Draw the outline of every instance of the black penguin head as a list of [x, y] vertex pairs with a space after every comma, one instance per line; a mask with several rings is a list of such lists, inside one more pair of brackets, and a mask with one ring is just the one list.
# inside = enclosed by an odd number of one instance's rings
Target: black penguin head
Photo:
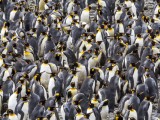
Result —
[[58, 62], [60, 60], [61, 54], [57, 54], [59, 53], [55, 54], [55, 58]]
[[9, 27], [10, 25], [10, 23], [9, 22], [5, 22], [4, 25], [5, 27]]
[[92, 108], [94, 108], [94, 104], [93, 103], [89, 103], [89, 107]]
[[24, 101], [27, 101], [28, 100], [28, 96], [25, 96], [21, 98], [23, 102]]
[[48, 60], [45, 59], [43, 62], [44, 64], [48, 64]]
[[55, 107], [48, 107], [49, 112], [50, 111], [54, 111], [55, 109]]
[[120, 5], [119, 7], [118, 5], [117, 10], [120, 11], [121, 9]]
[[94, 76], [97, 71], [95, 68], [91, 68], [90, 73], [91, 76]]
[[128, 110], [132, 110], [133, 108], [132, 104], [130, 105], [128, 105]]
[[72, 92], [70, 91], [67, 92], [67, 97], [70, 98], [72, 97]]
[[116, 113], [117, 116], [120, 116], [121, 114], [120, 110], [119, 112], [118, 110]]
[[103, 106], [107, 106], [109, 102], [108, 99], [106, 99], [103, 104]]
[[97, 100], [99, 99], [99, 95], [97, 93], [95, 96], [96, 101]]
[[29, 88], [26, 92], [26, 93], [28, 97], [31, 93], [31, 90]]
[[41, 101], [38, 103], [41, 105], [45, 105], [46, 100], [45, 102], [45, 100]]
[[40, 74], [36, 74], [34, 77], [36, 81], [40, 81], [41, 74], [39, 73]]
[[7, 64], [3, 64], [3, 67], [7, 69], [9, 66]]
[[156, 21], [153, 19], [151, 19], [151, 23], [154, 23]]
[[141, 34], [137, 34], [137, 37], [141, 38]]
[[87, 47], [86, 49], [86, 46], [83, 46], [82, 50], [83, 48], [83, 51], [86, 51]]
[[102, 42], [103, 41], [97, 41], [97, 43], [99, 46]]
[[18, 95], [21, 91], [23, 89], [20, 87], [18, 87], [17, 92]]
[[14, 7], [13, 11], [14, 9], [16, 12], [17, 8], [18, 7]]
[[8, 109], [7, 112], [7, 114], [13, 114], [14, 113], [12, 109]]
[[77, 113], [81, 114], [80, 113], [82, 112], [80, 108], [77, 106], [76, 109]]
[[6, 58], [6, 55], [4, 54], [0, 55], [3, 57], [1, 58]]
[[55, 96], [56, 100], [59, 101], [61, 97], [60, 94], [61, 93], [56, 93]]
[[130, 63], [129, 67], [130, 66], [131, 67], [135, 67], [136, 66], [135, 63]]
[[70, 84], [73, 89], [75, 86], [75, 82], [71, 82], [71, 84]]

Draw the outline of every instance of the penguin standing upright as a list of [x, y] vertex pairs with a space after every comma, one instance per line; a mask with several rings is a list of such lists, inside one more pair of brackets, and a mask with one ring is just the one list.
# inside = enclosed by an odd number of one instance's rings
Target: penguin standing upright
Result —
[[130, 119], [134, 119], [137, 120], [137, 116], [138, 118], [137, 113], [135, 109], [133, 109], [132, 105], [129, 105], [128, 108], [128, 112], [127, 110], [124, 116], [124, 119], [126, 120]]
[[[45, 0], [39, 0], [39, 5], [38, 3], [39, 8], [38, 6], [39, 10], [40, 11], [42, 12], [44, 10], [45, 4]], [[47, 1], [48, 1], [49, 0], [47, 0]]]
[[9, 20], [14, 21], [15, 16], [17, 12], [17, 7], [13, 7], [15, 8], [10, 12], [10, 15]]
[[151, 116], [153, 108], [152, 102], [150, 101], [150, 97], [147, 96], [141, 103], [138, 110], [138, 119], [144, 119], [151, 120]]
[[27, 97], [29, 96], [26, 96], [21, 98], [23, 100], [19, 102], [16, 107], [16, 114], [17, 114], [19, 119], [24, 120], [30, 119], [29, 118], [28, 109], [29, 111], [28, 107], [29, 109], [28, 98]]
[[15, 111], [16, 106], [18, 102], [19, 93], [20, 93], [22, 88], [19, 87], [18, 90], [17, 90], [9, 97], [8, 104], [8, 109], [12, 109], [10, 110]]
[[102, 120], [106, 120], [108, 118], [109, 110], [108, 103], [108, 99], [107, 99], [103, 101], [99, 104], [98, 108], [100, 112], [101, 116], [101, 118]]
[[84, 8], [81, 14], [81, 15], [80, 19], [82, 23], [85, 22], [87, 24], [91, 23], [90, 22], [90, 11], [91, 7], [90, 6], [86, 6], [88, 7]]
[[9, 120], [19, 120], [17, 115], [14, 113], [12, 109], [8, 109], [7, 112], [8, 115], [9, 113], [9, 118], [8, 116]]

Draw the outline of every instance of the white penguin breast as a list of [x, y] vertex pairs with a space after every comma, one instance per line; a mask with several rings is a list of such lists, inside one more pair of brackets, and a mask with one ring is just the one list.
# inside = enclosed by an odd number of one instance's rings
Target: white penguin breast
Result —
[[131, 8], [133, 15], [134, 13], [134, 18], [137, 19], [137, 15], [136, 11], [137, 11], [136, 7], [134, 3], [132, 3], [132, 8], [131, 6], [132, 10]]
[[7, 79], [10, 75], [9, 71], [6, 69], [4, 72], [3, 81], [6, 81]]
[[74, 82], [75, 84], [76, 89], [78, 85], [78, 76], [76, 75], [74, 75], [71, 82]]
[[8, 19], [13, 20], [17, 11], [13, 11], [15, 10], [11, 11], [10, 16], [10, 18]]
[[110, 82], [111, 78], [115, 75], [115, 71], [109, 71], [108, 82]]
[[7, 31], [8, 33], [8, 30], [7, 29], [3, 27], [1, 31], [1, 40]]
[[100, 111], [102, 120], [107, 120], [108, 113], [109, 111], [109, 107], [107, 106], [103, 106], [101, 112]]
[[41, 66], [40, 72], [44, 72], [51, 73], [52, 72], [50, 67], [49, 64], [44, 64], [44, 62]]
[[97, 31], [99, 32], [96, 34], [96, 42], [99, 41], [103, 41], [102, 35], [101, 31]]
[[133, 111], [130, 111], [129, 118], [133, 118], [132, 117], [136, 119], [137, 120], [137, 112], [135, 110], [131, 110]]
[[119, 26], [119, 33], [124, 33], [124, 27], [122, 23], [120, 23]]
[[152, 110], [153, 110], [153, 106], [151, 102], [148, 103], [150, 104], [147, 112], [148, 112], [148, 120], [151, 120]]
[[105, 1], [101, 0], [99, 2], [99, 4], [100, 6], [105, 7], [106, 7], [106, 5]]
[[54, 77], [51, 77], [49, 81], [48, 87], [48, 91], [49, 97], [52, 97], [53, 96], [52, 91], [54, 87], [55, 89], [55, 82]]
[[1, 68], [4, 62], [2, 58], [0, 58], [0, 66]]
[[156, 9], [155, 7], [154, 15], [158, 14], [159, 9], [160, 9], [158, 5], [157, 5]]
[[71, 16], [67, 16], [65, 23], [67, 25], [71, 25], [71, 24], [73, 20]]
[[160, 53], [160, 49], [156, 47], [152, 46], [154, 47], [152, 47], [153, 55], [158, 54]]
[[9, 115], [9, 120], [19, 120], [16, 114], [12, 115], [13, 116]]
[[21, 97], [24, 97], [26, 94], [26, 85], [22, 85]]
[[117, 11], [115, 15], [115, 20], [120, 20], [121, 14], [122, 16], [122, 11]]
[[112, 28], [107, 30], [108, 36], [114, 37], [112, 36], [114, 36], [114, 29]]
[[133, 76], [134, 82], [134, 88], [136, 88], [138, 80], [138, 71], [136, 67], [134, 70]]
[[28, 109], [29, 111], [28, 106], [29, 108], [28, 102], [24, 102], [22, 109], [23, 113], [24, 111], [25, 116], [24, 116], [26, 120], [27, 118], [26, 114], [27, 116], [28, 114]]
[[11, 110], [15, 111], [15, 108], [17, 104], [17, 95], [18, 94], [14, 93], [9, 97], [8, 105], [8, 109], [13, 109]]
[[96, 120], [96, 118], [94, 114], [95, 113], [91, 113], [89, 119], [92, 120]]
[[73, 8], [74, 3], [72, 2], [71, 1], [68, 5], [67, 9], [67, 13], [70, 14]]
[[142, 47], [144, 43], [144, 42], [143, 38], [137, 38], [135, 42], [136, 43], [138, 43], [140, 47]]
[[90, 21], [89, 16], [90, 18], [89, 14], [89, 11], [85, 10], [83, 10], [81, 16], [81, 22], [89, 23]]
[[132, 2], [128, 0], [129, 1], [125, 1], [125, 4], [127, 7], [128, 8], [132, 7]]
[[72, 38], [73, 37], [69, 36], [67, 42], [67, 48], [71, 48], [72, 50], [73, 47]]

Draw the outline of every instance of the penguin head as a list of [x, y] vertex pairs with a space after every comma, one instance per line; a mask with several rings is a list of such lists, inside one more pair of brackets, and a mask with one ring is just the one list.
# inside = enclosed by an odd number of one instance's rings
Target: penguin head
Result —
[[26, 102], [28, 100], [28, 96], [25, 96], [21, 98], [22, 100], [22, 101]]
[[40, 80], [41, 74], [39, 73], [40, 74], [36, 74], [34, 77], [34, 78], [38, 83]]
[[91, 68], [90, 71], [90, 75], [93, 76], [94, 76], [97, 71], [97, 69], [95, 68]]
[[[57, 53], [55, 54], [55, 58], [58, 62], [59, 61], [61, 57], [61, 53]], [[54, 51], [53, 50], [53, 52], [54, 52]]]
[[67, 93], [67, 98], [72, 98], [72, 93], [73, 92], [69, 91]]
[[119, 111], [116, 112], [116, 117], [118, 117], [118, 120], [121, 115], [121, 112]]
[[77, 106], [76, 108], [76, 112], [79, 114], [83, 111]]
[[129, 105], [128, 106], [128, 110], [132, 110], [133, 109], [133, 105], [131, 104]]
[[17, 7], [14, 7], [13, 10], [16, 11], [17, 11]]
[[44, 60], [43, 61], [44, 64], [48, 64], [48, 60], [46, 59]]
[[153, 19], [151, 19], [151, 23], [154, 23], [156, 21]]
[[40, 101], [39, 104], [43, 106], [45, 105], [46, 101], [44, 100], [42, 101]]
[[7, 112], [7, 114], [11, 115], [9, 114], [14, 114], [13, 110], [12, 109], [8, 109]]
[[49, 112], [50, 111], [54, 111], [55, 109], [55, 107], [48, 107]]
[[2, 66], [7, 69], [9, 66], [7, 64], [3, 64]]
[[121, 11], [121, 7], [119, 6], [117, 6], [117, 10], [120, 11]]
[[4, 22], [4, 27], [9, 27], [10, 25], [10, 23], [8, 22]]
[[31, 92], [30, 88], [29, 90], [28, 88], [26, 92], [27, 96], [30, 96]]
[[55, 92], [55, 97], [57, 101], [59, 101], [61, 97], [60, 95], [61, 94], [57, 92], [56, 94]]
[[93, 103], [89, 103], [89, 108], [94, 108], [94, 104]]
[[75, 82], [71, 82], [70, 84], [73, 89], [75, 86]]
[[103, 106], [107, 106], [109, 102], [107, 98], [106, 100], [104, 100]]
[[131, 67], [135, 67], [136, 66], [135, 63], [130, 63], [129, 67], [130, 66]]
[[20, 88], [19, 86], [18, 89], [17, 88], [16, 92], [18, 95], [22, 90], [21, 86]]

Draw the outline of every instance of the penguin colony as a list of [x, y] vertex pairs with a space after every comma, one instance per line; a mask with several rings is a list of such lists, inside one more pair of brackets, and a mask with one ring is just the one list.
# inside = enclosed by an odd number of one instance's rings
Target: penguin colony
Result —
[[[0, 108], [1, 120], [60, 120], [59, 114], [61, 114], [62, 120], [141, 120], [151, 120], [151, 116], [153, 108], [153, 103], [158, 102], [158, 79], [160, 75], [160, 1], [156, 2], [151, 18], [144, 15], [145, 6], [144, 8], [145, 0], [120, 0], [120, 4], [115, 5], [116, 0], [51, 0], [36, 0], [35, 10], [31, 10], [26, 0], [0, 0]], [[115, 111], [113, 119], [109, 115]]]

